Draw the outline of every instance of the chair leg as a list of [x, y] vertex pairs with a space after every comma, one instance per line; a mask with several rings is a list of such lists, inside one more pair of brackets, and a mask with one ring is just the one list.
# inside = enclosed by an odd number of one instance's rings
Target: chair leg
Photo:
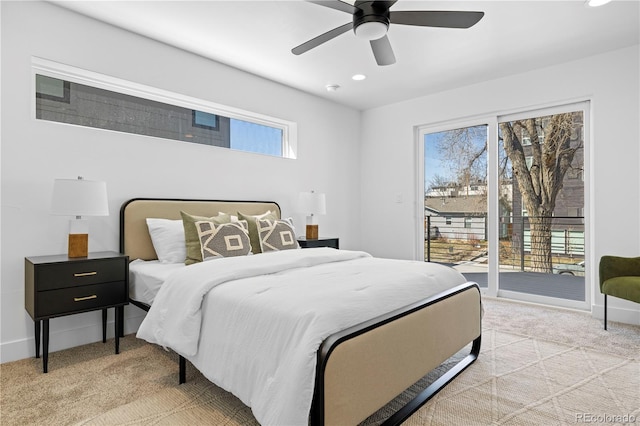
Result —
[[607, 296], [605, 293], [604, 298], [604, 330], [607, 330]]

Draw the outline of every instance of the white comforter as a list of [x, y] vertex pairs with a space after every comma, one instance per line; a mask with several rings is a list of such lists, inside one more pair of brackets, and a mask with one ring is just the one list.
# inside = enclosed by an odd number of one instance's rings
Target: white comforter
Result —
[[333, 333], [435, 294], [466, 281], [463, 276], [451, 268], [431, 263], [373, 258], [368, 253], [325, 248], [291, 250], [241, 257], [218, 259], [189, 266], [171, 275], [163, 285], [138, 332], [138, 337], [174, 350], [189, 359], [208, 379], [234, 394], [251, 408], [257, 420], [264, 425], [307, 425], [314, 388], [316, 353], [322, 341]]

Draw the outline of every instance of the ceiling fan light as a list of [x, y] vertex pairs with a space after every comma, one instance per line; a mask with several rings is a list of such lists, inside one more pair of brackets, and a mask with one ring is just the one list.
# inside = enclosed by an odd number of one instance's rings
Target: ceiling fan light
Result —
[[381, 38], [386, 34], [388, 29], [388, 25], [382, 22], [374, 21], [365, 22], [355, 27], [354, 31], [357, 37], [362, 38], [368, 40], [376, 40]]

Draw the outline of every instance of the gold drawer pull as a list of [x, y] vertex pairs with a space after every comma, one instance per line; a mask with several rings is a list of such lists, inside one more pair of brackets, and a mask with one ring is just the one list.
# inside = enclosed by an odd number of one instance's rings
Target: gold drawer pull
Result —
[[79, 273], [74, 273], [74, 277], [81, 277], [97, 275], [97, 272], [95, 271], [91, 272]]
[[92, 296], [80, 297], [74, 297], [74, 301], [76, 302], [88, 300], [95, 299], [97, 298], [97, 295], [90, 295]]

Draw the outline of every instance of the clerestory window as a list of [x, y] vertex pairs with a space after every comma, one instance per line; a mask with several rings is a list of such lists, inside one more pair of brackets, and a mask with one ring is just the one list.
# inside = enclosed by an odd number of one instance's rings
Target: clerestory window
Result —
[[195, 143], [287, 158], [295, 158], [296, 125], [292, 122], [236, 109], [229, 108], [200, 99], [196, 99], [54, 63], [47, 61], [34, 59], [35, 101], [35, 117], [42, 120]]

